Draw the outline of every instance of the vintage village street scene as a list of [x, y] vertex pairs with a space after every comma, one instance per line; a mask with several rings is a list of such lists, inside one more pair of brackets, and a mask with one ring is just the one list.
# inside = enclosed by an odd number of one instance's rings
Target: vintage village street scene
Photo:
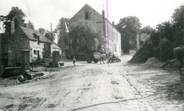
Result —
[[0, 111], [184, 111], [184, 15], [184, 0], [116, 0], [58, 0], [0, 0]]

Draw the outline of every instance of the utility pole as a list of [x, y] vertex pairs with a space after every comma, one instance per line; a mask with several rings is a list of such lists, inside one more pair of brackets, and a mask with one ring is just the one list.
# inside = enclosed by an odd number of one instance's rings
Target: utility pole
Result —
[[52, 33], [52, 23], [50, 23], [50, 30]]
[[140, 36], [139, 31], [136, 36], [136, 40], [137, 50], [140, 49]]

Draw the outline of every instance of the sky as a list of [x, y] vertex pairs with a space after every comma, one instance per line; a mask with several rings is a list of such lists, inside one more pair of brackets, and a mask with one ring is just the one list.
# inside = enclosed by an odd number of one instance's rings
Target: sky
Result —
[[121, 17], [122, 18], [128, 16], [135, 16], [139, 18], [142, 25], [142, 27], [149, 25], [153, 27], [156, 27], [156, 25], [165, 21], [167, 21], [171, 20], [171, 17], [175, 9], [182, 5], [184, 5], [184, 0], [0, 0], [0, 15], [7, 15], [9, 11], [10, 11], [12, 6], [18, 6], [26, 15], [26, 20], [30, 20], [34, 25], [36, 29], [40, 28], [41, 27], [50, 30], [50, 26], [51, 22], [54, 29], [58, 23], [60, 18], [63, 17], [70, 18], [76, 13], [86, 4], [90, 5], [92, 7], [97, 11], [101, 13], [103, 9], [106, 11], [106, 16], [109, 20], [110, 22], [115, 21], [113, 22], [118, 23]]

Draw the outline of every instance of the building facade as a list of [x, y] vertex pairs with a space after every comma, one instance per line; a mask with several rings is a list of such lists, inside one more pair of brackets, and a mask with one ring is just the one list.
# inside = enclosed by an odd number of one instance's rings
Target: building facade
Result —
[[42, 60], [43, 58], [47, 58], [51, 57], [52, 53], [51, 52], [51, 45], [54, 43], [48, 39], [37, 31], [34, 30], [29, 28], [23, 27], [18, 27], [10, 38], [8, 44], [8, 66], [16, 66], [25, 65], [29, 65], [29, 63], [32, 63], [38, 60]]
[[0, 32], [0, 76], [2, 74], [2, 70], [3, 66], [2, 61], [2, 34]]
[[102, 14], [98, 13], [98, 12], [88, 5], [87, 4], [81, 9], [70, 19], [71, 27], [74, 27], [78, 25], [88, 25], [93, 31], [94, 32], [98, 33], [101, 41], [101, 50], [104, 50], [106, 53], [110, 53], [108, 52], [115, 54], [117, 56], [121, 56], [121, 36], [119, 32], [117, 30], [114, 25], [109, 22], [105, 17], [105, 13], [106, 12], [102, 11]]
[[62, 53], [61, 49], [56, 43], [52, 43], [51, 46], [51, 51], [52, 55], [54, 52], [58, 52], [60, 56], [61, 54], [62, 56]]

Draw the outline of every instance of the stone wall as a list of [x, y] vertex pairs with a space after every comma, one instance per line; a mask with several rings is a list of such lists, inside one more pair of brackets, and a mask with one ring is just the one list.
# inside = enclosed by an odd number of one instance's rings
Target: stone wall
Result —
[[35, 61], [40, 57], [40, 59], [43, 59], [44, 47], [44, 43], [39, 43], [36, 41], [29, 41], [30, 47], [30, 62], [34, 62]]
[[1, 41], [2, 39], [2, 35], [0, 34], [0, 75], [1, 75], [3, 70], [1, 69], [3, 68], [2, 61], [2, 46], [1, 45], [2, 45]]
[[16, 33], [14, 33], [10, 38], [9, 36], [8, 47], [9, 47], [8, 50], [8, 66], [16, 66], [22, 64], [22, 51], [29, 51], [30, 47], [29, 49], [29, 41], [23, 31], [19, 28], [17, 30], [16, 28]]
[[51, 43], [51, 54], [53, 54], [53, 52], [56, 52], [54, 51], [59, 52], [60, 56], [62, 55], [62, 52], [60, 47], [53, 43], [52, 45]]
[[[103, 11], [101, 16], [101, 14], [100, 14], [88, 5], [86, 5], [71, 18], [71, 26], [76, 27], [74, 26], [81, 25], [88, 25], [92, 30], [100, 35], [99, 38], [102, 50], [105, 50], [106, 52], [110, 52], [118, 56], [121, 56], [121, 36], [119, 32], [116, 29], [108, 20], [104, 18]], [[89, 14], [87, 19], [85, 18], [87, 12]]]
[[50, 58], [51, 56], [51, 44], [49, 43], [44, 43], [43, 57], [44, 58]]
[[107, 49], [112, 53], [113, 53], [117, 56], [121, 56], [121, 35], [120, 34], [116, 29], [110, 22], [106, 21], [106, 32], [107, 42], [106, 46], [107, 44], [106, 49]]
[[2, 57], [2, 62], [3, 66], [8, 66], [8, 34], [2, 34], [1, 37], [1, 42], [2, 40], [1, 44], [2, 42], [1, 47], [2, 54], [0, 55], [2, 55], [1, 59]]

